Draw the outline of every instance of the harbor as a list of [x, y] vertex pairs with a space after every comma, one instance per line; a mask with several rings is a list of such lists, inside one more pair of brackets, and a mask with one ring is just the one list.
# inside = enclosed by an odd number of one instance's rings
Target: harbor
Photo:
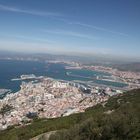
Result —
[[[114, 86], [114, 82], [108, 81], [99, 80], [97, 77], [98, 75], [99, 77], [106, 76], [111, 76], [106, 73], [91, 70], [81, 69], [65, 69], [66, 64], [64, 63], [52, 63], [42, 62], [32, 61], [28, 61], [4, 60], [0, 60], [1, 69], [0, 74], [0, 84], [1, 88], [4, 88], [9, 89], [13, 92], [16, 92], [20, 90], [20, 86], [22, 81], [27, 80], [33, 80], [37, 78], [35, 77], [39, 77], [41, 80], [41, 76], [45, 76], [56, 79], [70, 81], [77, 80], [85, 82], [88, 81], [94, 81], [95, 84], [104, 84], [108, 86], [111, 85], [116, 87], [120, 87], [127, 86], [122, 84], [116, 83]], [[11, 65], [10, 69], [9, 66], [9, 65]], [[73, 75], [68, 75], [68, 74], [72, 74]], [[15, 69], [16, 67], [16, 71]]]

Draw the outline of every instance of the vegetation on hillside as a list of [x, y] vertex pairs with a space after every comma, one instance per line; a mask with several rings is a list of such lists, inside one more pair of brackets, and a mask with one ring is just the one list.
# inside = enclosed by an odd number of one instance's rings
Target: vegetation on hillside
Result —
[[5, 105], [1, 108], [0, 113], [2, 115], [6, 114], [6, 113], [11, 111], [13, 108], [13, 107], [7, 104]]
[[[55, 134], [51, 135], [50, 140], [136, 140], [140, 139], [140, 102], [139, 104], [140, 98], [140, 90], [135, 90], [116, 96], [110, 98], [108, 102], [104, 105], [100, 104], [94, 107], [87, 109], [86, 112], [82, 113], [74, 114], [66, 117], [62, 117], [54, 119], [35, 119], [33, 123], [29, 125], [20, 127], [11, 127], [8, 129], [0, 132], [0, 140], [27, 140], [38, 135], [46, 132], [58, 130]], [[41, 139], [43, 140], [43, 136]]]
[[[101, 116], [95, 117], [94, 116], [89, 118], [83, 122], [79, 124], [74, 126], [71, 128], [67, 130], [58, 131], [57, 133], [51, 136], [49, 140], [140, 140], [140, 110], [139, 103], [137, 102], [133, 102], [132, 104], [132, 101], [131, 96], [128, 101], [126, 100], [124, 102], [124, 99], [126, 99], [128, 98], [124, 98], [121, 101], [122, 103], [118, 105], [119, 104], [113, 101], [115, 100], [112, 100], [112, 103], [108, 104], [109, 109], [111, 109], [111, 110], [104, 112]], [[138, 101], [137, 99], [134, 100]], [[131, 103], [130, 101], [131, 99]]]

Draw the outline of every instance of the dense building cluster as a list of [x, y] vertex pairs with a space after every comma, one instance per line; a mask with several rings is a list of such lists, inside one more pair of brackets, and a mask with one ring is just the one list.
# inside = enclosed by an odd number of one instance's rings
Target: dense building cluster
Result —
[[120, 70], [109, 67], [99, 66], [85, 66], [83, 67], [91, 70], [99, 71], [111, 74], [111, 75], [115, 76], [115, 78], [114, 76], [115, 80], [120, 80], [128, 84], [129, 84], [129, 88], [139, 88], [140, 86], [140, 72], [123, 71], [120, 71]]
[[122, 92], [117, 90], [115, 91], [109, 88], [103, 89], [102, 89], [98, 87], [87, 87], [81, 84], [63, 81], [59, 81], [49, 78], [42, 78], [42, 80], [38, 82], [33, 81], [31, 82], [23, 82], [21, 86], [21, 90], [16, 93], [10, 94], [7, 95], [4, 99], [0, 100], [0, 128], [1, 130], [5, 129], [9, 126], [14, 125], [21, 125], [29, 123], [32, 119], [36, 117], [43, 118], [52, 118], [70, 115], [71, 114], [73, 113], [84, 112], [86, 108], [91, 107], [97, 104], [105, 101], [111, 96], [115, 94], [121, 93]]

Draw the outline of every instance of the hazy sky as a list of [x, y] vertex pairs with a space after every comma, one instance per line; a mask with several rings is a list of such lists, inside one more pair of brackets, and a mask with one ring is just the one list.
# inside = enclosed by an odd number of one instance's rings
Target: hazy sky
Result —
[[75, 53], [98, 54], [134, 56], [135, 57], [140, 57], [140, 0], [0, 0], [0, 50], [7, 50], [29, 52], [42, 52]]

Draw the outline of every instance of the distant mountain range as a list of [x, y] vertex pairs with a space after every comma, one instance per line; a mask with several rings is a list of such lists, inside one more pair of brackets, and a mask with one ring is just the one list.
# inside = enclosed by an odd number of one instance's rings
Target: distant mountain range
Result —
[[140, 72], [140, 62], [136, 62], [136, 63], [122, 64], [118, 65], [114, 65], [113, 67], [123, 71], [127, 71]]
[[7, 59], [24, 60], [37, 60], [44, 61], [51, 60], [68, 61], [74, 61], [79, 62], [86, 65], [99, 65], [110, 66], [114, 68], [116, 68], [120, 70], [139, 72], [140, 70], [140, 60], [123, 59], [121, 58], [113, 58], [110, 56], [100, 55], [102, 56], [96, 55], [90, 56], [78, 55], [80, 56], [72, 55], [68, 55], [54, 54], [44, 53], [39, 54], [35, 53], [24, 53], [14, 52], [0, 51], [0, 59]]

